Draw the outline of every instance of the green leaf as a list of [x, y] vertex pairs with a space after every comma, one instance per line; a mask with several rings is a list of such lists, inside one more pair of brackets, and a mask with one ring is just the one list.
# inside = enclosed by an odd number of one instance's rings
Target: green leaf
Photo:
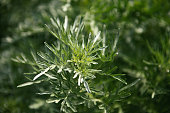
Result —
[[28, 86], [34, 84], [34, 82], [27, 82], [25, 83], [24, 83], [20, 85], [16, 86], [19, 87], [23, 87]]
[[116, 36], [112, 50], [114, 53], [116, 49], [116, 48], [119, 38], [119, 29], [117, 35], [118, 36]]
[[131, 87], [137, 84], [140, 80], [141, 79], [138, 79], [133, 82], [124, 87], [119, 90], [119, 92], [126, 90]]
[[51, 30], [48, 25], [45, 24], [46, 27], [49, 32], [57, 38], [60, 39], [58, 35]]
[[41, 52], [37, 52], [38, 55], [45, 60], [49, 62], [52, 62], [51, 58], [50, 60], [49, 58], [45, 53]]
[[50, 70], [50, 67], [47, 68], [43, 71], [35, 76], [33, 79], [34, 80], [38, 79], [38, 78]]
[[126, 98], [130, 96], [131, 94], [127, 92], [121, 92], [118, 94], [120, 98]]
[[113, 78], [127, 85], [127, 82], [119, 77], [114, 76], [116, 75], [113, 76], [111, 75]]
[[45, 73], [45, 75], [51, 79], [57, 79], [57, 78], [51, 75], [52, 74]]
[[70, 109], [74, 112], [77, 112], [76, 108], [67, 100], [66, 99], [66, 103], [69, 108], [72, 108]]
[[[113, 68], [108, 70], [107, 73], [108, 74], [112, 73], [114, 71], [119, 67], [115, 66]], [[115, 75], [115, 74], [114, 73], [114, 75]]]
[[144, 63], [148, 65], [159, 65], [157, 63], [153, 63], [145, 60], [143, 60]]
[[64, 29], [66, 31], [67, 31], [68, 23], [68, 18], [69, 17], [65, 16]]
[[49, 45], [45, 42], [44, 41], [45, 46], [54, 53], [55, 53], [55, 52], [54, 48]]
[[94, 38], [92, 46], [93, 48], [93, 46], [99, 38], [101, 31], [99, 31], [95, 38]]
[[85, 81], [84, 82], [84, 86], [87, 92], [90, 93], [91, 93], [88, 83]]
[[39, 61], [38, 60], [35, 53], [32, 51], [31, 50], [31, 54], [35, 62]]
[[61, 100], [60, 99], [56, 99], [52, 100], [53, 99], [49, 99], [45, 101], [48, 103], [57, 103]]
[[31, 85], [36, 83], [37, 84], [42, 82], [42, 80], [38, 81], [32, 82], [27, 82], [17, 86], [18, 87], [23, 87]]

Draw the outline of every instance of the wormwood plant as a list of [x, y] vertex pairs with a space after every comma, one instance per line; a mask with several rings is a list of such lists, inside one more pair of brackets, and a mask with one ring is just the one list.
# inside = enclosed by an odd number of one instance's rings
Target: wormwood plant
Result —
[[60, 112], [75, 112], [79, 111], [84, 112], [91, 108], [91, 111], [96, 112], [110, 112], [114, 111], [114, 102], [119, 101], [131, 94], [126, 90], [138, 82], [140, 80], [137, 80], [132, 83], [127, 85], [126, 81], [121, 78], [122, 74], [113, 74], [115, 69], [117, 68], [113, 63], [114, 58], [117, 54], [116, 50], [116, 46], [118, 41], [118, 34], [116, 37], [114, 42], [106, 41], [106, 36], [104, 31], [102, 39], [100, 31], [96, 36], [92, 36], [92, 34], [87, 35], [84, 29], [84, 25], [81, 19], [78, 18], [75, 20], [73, 25], [68, 25], [68, 19], [66, 16], [63, 24], [59, 19], [51, 19], [51, 25], [46, 25], [47, 30], [54, 36], [57, 38], [54, 44], [50, 45], [45, 42], [45, 46], [51, 51], [45, 52], [39, 52], [37, 53], [39, 57], [34, 53], [32, 51], [33, 60], [29, 60], [23, 55], [12, 60], [17, 62], [24, 63], [31, 65], [35, 71], [32, 73], [27, 73], [35, 75], [33, 78], [27, 77], [30, 81], [22, 84], [17, 87], [22, 87], [35, 84], [43, 84], [48, 85], [48, 88], [42, 90], [37, 94], [44, 95], [48, 95], [50, 96], [46, 103], [56, 103], [61, 109], [56, 111]]

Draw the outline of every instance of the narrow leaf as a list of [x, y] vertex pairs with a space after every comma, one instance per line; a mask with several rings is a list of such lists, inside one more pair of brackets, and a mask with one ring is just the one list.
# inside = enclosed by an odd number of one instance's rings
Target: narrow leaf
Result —
[[60, 39], [58, 35], [51, 30], [48, 25], [45, 24], [46, 27], [49, 32], [57, 38]]
[[35, 80], [47, 72], [49, 71], [47, 70], [51, 69], [49, 67], [47, 68], [43, 71], [37, 75], [35, 76], [33, 80]]
[[48, 92], [44, 92], [42, 93], [37, 93], [35, 94], [42, 95], [50, 95], [50, 93]]
[[127, 82], [124, 80], [118, 77], [112, 76], [113, 78], [127, 85]]
[[57, 78], [52, 76], [52, 75], [45, 73], [46, 76], [52, 79], [57, 79]]
[[140, 80], [141, 79], [137, 79], [137, 80], [124, 87], [119, 90], [119, 92], [123, 91], [133, 86], [139, 82]]
[[52, 47], [45, 42], [44, 41], [45, 46], [54, 53], [55, 53], [55, 50], [52, 48], [54, 47]]
[[116, 38], [114, 42], [113, 48], [113, 52], [115, 52], [116, 47], [119, 39], [119, 29], [116, 37]]
[[75, 78], [77, 77], [79, 73], [74, 73], [76, 74], [72, 77]]
[[49, 99], [45, 101], [48, 103], [58, 103], [60, 100], [57, 99], [53, 100]]
[[35, 62], [37, 62], [38, 61], [36, 56], [35, 53], [34, 54], [32, 50], [31, 53], [31, 54]]
[[59, 70], [57, 71], [57, 73], [61, 73], [63, 68], [63, 66], [59, 67]]
[[24, 83], [20, 85], [16, 86], [19, 87], [23, 87], [28, 86], [34, 84], [34, 82], [27, 82], [25, 83]]
[[37, 84], [42, 82], [42, 80], [38, 81], [32, 82], [27, 82], [17, 86], [18, 87], [23, 87], [31, 85], [35, 83]]
[[90, 89], [87, 82], [85, 80], [84, 82], [84, 86], [87, 92], [90, 93], [91, 93]]
[[81, 75], [79, 75], [78, 84], [78, 86], [80, 86], [81, 80]]
[[69, 17], [65, 16], [64, 29], [66, 32], [67, 30], [68, 22], [68, 18]]
[[95, 38], [94, 38], [92, 46], [94, 45], [99, 38], [101, 32], [99, 31]]
[[71, 102], [66, 101], [67, 107], [68, 105], [69, 109], [70, 107], [73, 112], [77, 112], [76, 108], [70, 103]]

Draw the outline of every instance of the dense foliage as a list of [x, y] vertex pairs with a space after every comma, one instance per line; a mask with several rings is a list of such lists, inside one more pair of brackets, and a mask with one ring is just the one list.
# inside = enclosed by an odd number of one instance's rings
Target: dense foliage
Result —
[[168, 0], [32, 0], [28, 1], [24, 0], [1, 0], [0, 3], [0, 56], [0, 113], [29, 113], [36, 112], [40, 113], [77, 112], [85, 112], [96, 113], [100, 112], [111, 113], [168, 113], [170, 110], [170, 45], [170, 4]]

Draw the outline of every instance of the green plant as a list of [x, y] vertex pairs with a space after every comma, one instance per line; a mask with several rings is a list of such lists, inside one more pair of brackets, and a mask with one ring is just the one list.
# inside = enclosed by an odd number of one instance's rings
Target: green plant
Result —
[[[114, 70], [118, 67], [112, 65], [114, 58], [117, 54], [116, 47], [118, 39], [118, 34], [117, 36], [112, 44], [114, 46], [106, 46], [106, 37], [104, 32], [102, 39], [100, 35], [101, 31], [93, 38], [90, 32], [89, 36], [83, 32], [84, 25], [81, 19], [77, 18], [73, 25], [68, 26], [68, 19], [66, 16], [63, 25], [59, 19], [51, 19], [52, 26], [46, 25], [48, 30], [51, 34], [57, 38], [57, 43], [50, 45], [45, 42], [46, 47], [51, 51], [45, 52], [38, 52], [39, 58], [32, 52], [33, 60], [28, 59], [23, 55], [12, 60], [17, 62], [24, 63], [31, 65], [35, 71], [35, 72], [28, 74], [36, 74], [33, 79], [26, 77], [31, 81], [20, 85], [18, 87], [28, 86], [34, 84], [46, 84], [48, 89], [49, 90], [42, 90], [39, 94], [41, 95], [46, 94], [50, 94], [50, 99], [47, 100], [47, 103], [58, 103], [60, 110], [57, 111], [70, 112], [77, 112], [78, 110], [82, 110], [86, 111], [88, 110], [80, 106], [84, 105], [95, 110], [93, 112], [99, 112], [102, 108], [105, 112], [114, 111], [113, 102], [120, 100], [131, 95], [127, 90], [135, 84], [140, 80], [137, 80], [132, 83], [128, 85], [125, 80], [123, 80], [121, 76], [125, 74], [114, 74]], [[97, 105], [99, 109], [95, 109]], [[122, 85], [125, 84], [126, 86]]]

